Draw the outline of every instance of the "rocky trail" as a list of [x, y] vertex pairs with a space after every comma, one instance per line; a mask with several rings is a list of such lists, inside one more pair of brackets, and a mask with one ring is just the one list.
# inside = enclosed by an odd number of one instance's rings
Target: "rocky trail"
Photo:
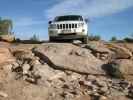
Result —
[[89, 42], [88, 44], [70, 43], [54, 43], [32, 44], [11, 44], [0, 42], [0, 100], [119, 100], [117, 99], [124, 100], [132, 100], [133, 98], [133, 44], [125, 43], [109, 43], [100, 41], [98, 42]]

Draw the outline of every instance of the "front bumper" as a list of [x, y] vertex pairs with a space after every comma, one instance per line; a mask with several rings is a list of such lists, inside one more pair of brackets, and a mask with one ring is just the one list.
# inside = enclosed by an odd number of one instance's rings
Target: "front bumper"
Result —
[[87, 36], [85, 35], [59, 35], [57, 36], [49, 36], [50, 39], [55, 40], [72, 40], [81, 39]]
[[56, 29], [58, 30], [54, 29], [56, 30], [50, 30], [49, 28], [49, 36], [53, 36], [66, 35], [70, 35], [74, 34], [75, 35], [86, 35], [85, 30], [83, 29], [79, 29], [65, 30], [60, 30]]

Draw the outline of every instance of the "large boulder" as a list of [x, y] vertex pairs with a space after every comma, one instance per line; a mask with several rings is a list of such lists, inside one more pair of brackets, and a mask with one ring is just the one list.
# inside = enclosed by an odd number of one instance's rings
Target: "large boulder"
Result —
[[7, 42], [4, 42], [0, 41], [0, 47], [9, 48], [9, 47], [11, 44]]
[[111, 53], [111, 52], [107, 47], [105, 44], [105, 43], [98, 41], [99, 42], [94, 41], [93, 42], [89, 42], [89, 43], [85, 45], [85, 48], [89, 49], [93, 52], [102, 53]]
[[133, 79], [133, 61], [132, 60], [124, 59], [117, 59], [119, 60], [115, 60], [111, 62], [105, 66], [104, 65], [104, 69], [108, 72], [107, 73], [113, 76], [118, 78], [122, 78], [132, 81]]
[[34, 58], [34, 54], [29, 50], [22, 49], [18, 49], [16, 50], [12, 50], [12, 52], [13, 56], [20, 60], [22, 60], [33, 59]]
[[4, 63], [13, 62], [14, 60], [14, 59], [9, 49], [4, 47], [0, 47], [0, 65], [3, 65]]
[[95, 42], [97, 41], [93, 41], [91, 42], [90, 42], [84, 46], [86, 48], [90, 50], [91, 50], [91, 52], [93, 55], [99, 59], [100, 59], [104, 61], [108, 61], [111, 57], [113, 53], [110, 49], [108, 49], [104, 42], [99, 42], [101, 41]]
[[33, 66], [34, 67], [33, 72], [37, 75], [41, 76], [43, 78], [49, 79], [51, 77], [56, 75], [56, 74], [55, 70], [50, 67], [46, 64], [42, 65], [41, 64], [38, 64]]
[[43, 61], [48, 63], [49, 65], [50, 66], [56, 69], [67, 70], [68, 70], [80, 73], [89, 74], [96, 74], [101, 75], [105, 74], [101, 67], [103, 63], [103, 62], [92, 55], [87, 49], [76, 46], [71, 44], [65, 43], [46, 43], [44, 44], [40, 46], [39, 46], [32, 51], [36, 54], [34, 55], [36, 55], [40, 57]]
[[114, 52], [113, 58], [118, 59], [128, 59], [132, 57], [132, 52], [130, 52], [130, 50], [122, 46], [116, 45], [118, 44], [109, 43], [107, 44], [106, 44], [108, 49], [109, 49]]
[[0, 40], [8, 42], [13, 42], [15, 39], [16, 38], [12, 35], [0, 35]]
[[15, 61], [15, 60], [12, 56], [8, 48], [0, 47], [0, 79], [1, 83], [3, 80], [10, 79], [10, 77], [12, 77], [11, 71], [12, 65], [11, 67], [11, 63]]

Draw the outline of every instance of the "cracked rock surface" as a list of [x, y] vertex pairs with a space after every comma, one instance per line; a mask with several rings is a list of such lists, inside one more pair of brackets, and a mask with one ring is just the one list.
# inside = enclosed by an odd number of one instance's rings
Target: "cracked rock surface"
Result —
[[[4, 47], [4, 45], [1, 47], [0, 52], [0, 100], [119, 100], [117, 99], [124, 100], [133, 100], [133, 81], [132, 77], [133, 73], [132, 64], [133, 63], [132, 56], [132, 50], [128, 49], [128, 45], [122, 44], [114, 44], [99, 42], [91, 42], [86, 45], [81, 44], [77, 45], [69, 43], [57, 43], [31, 44], [11, 44]], [[132, 45], [130, 43], [130, 49]]]

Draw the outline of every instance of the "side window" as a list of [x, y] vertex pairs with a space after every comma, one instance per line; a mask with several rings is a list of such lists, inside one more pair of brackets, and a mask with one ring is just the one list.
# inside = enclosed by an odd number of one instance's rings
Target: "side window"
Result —
[[83, 17], [80, 17], [80, 21], [83, 21]]
[[57, 21], [58, 17], [55, 17], [54, 21]]

